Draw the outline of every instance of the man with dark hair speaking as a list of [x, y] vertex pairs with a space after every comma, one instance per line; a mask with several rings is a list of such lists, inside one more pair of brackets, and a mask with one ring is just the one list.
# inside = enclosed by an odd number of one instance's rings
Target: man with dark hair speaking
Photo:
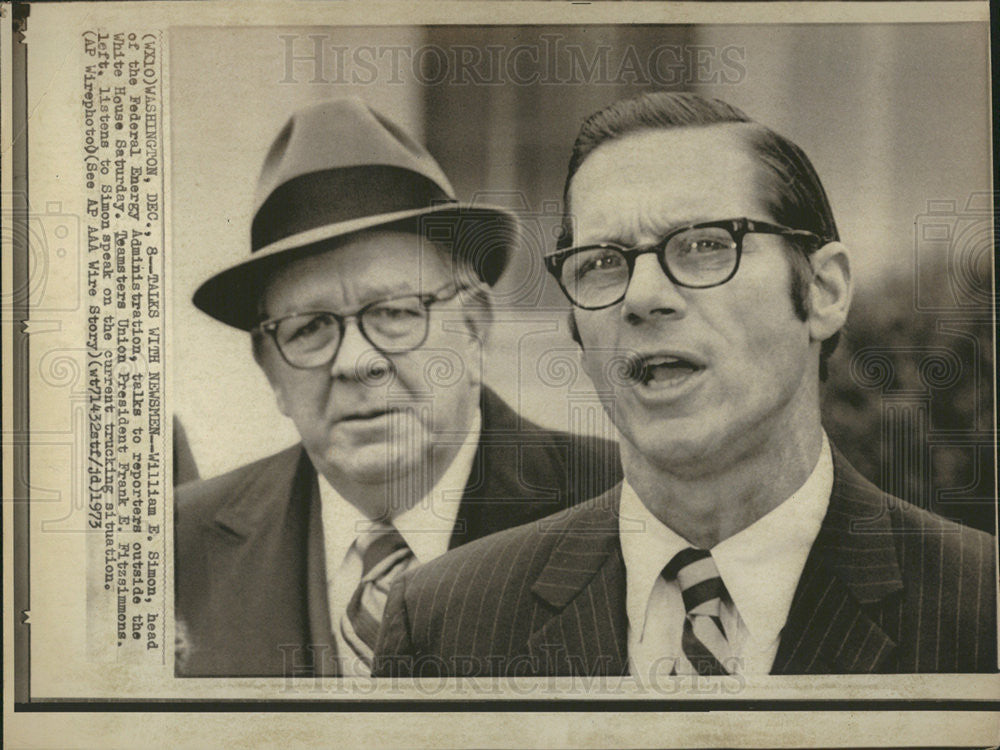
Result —
[[621, 473], [613, 443], [545, 430], [520, 417], [481, 382], [483, 349], [491, 318], [489, 288], [516, 258], [514, 217], [505, 211], [459, 203], [439, 164], [404, 129], [358, 99], [313, 104], [294, 114], [272, 143], [261, 174], [252, 227], [250, 258], [212, 276], [195, 292], [194, 304], [219, 321], [249, 332], [255, 358], [272, 387], [280, 411], [296, 425], [302, 444], [219, 477], [185, 485], [176, 492], [177, 672], [197, 676], [368, 675], [386, 593], [393, 577], [473, 539], [542, 517], [615, 484]]
[[621, 485], [562, 514], [481, 540], [397, 580], [390, 594], [376, 657], [376, 674], [632, 674], [642, 678], [691, 675], [897, 672], [996, 672], [995, 543], [989, 535], [962, 527], [884, 494], [860, 476], [828, 440], [820, 421], [820, 391], [825, 362], [847, 317], [852, 287], [849, 253], [840, 242], [828, 200], [811, 163], [797, 146], [723, 102], [686, 94], [657, 93], [613, 104], [586, 120], [575, 144], [566, 184], [564, 239], [545, 261], [570, 303], [585, 366], [619, 431], [625, 477]]

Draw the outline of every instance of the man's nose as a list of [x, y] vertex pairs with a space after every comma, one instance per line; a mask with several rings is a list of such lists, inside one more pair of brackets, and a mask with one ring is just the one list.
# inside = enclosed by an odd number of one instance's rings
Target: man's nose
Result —
[[622, 315], [628, 320], [637, 321], [655, 314], [672, 315], [682, 315], [686, 312], [687, 301], [676, 284], [666, 275], [655, 253], [649, 252], [636, 257], [633, 272], [623, 300]]
[[391, 364], [386, 355], [373, 346], [361, 332], [356, 319], [348, 319], [345, 323], [343, 337], [338, 350], [329, 367], [330, 375], [335, 378], [366, 381], [376, 381], [383, 377], [391, 368]]

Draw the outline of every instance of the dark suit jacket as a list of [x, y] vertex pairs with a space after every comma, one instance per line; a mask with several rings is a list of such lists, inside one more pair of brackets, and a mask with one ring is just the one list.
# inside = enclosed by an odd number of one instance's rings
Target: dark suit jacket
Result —
[[[376, 675], [570, 675], [625, 674], [627, 670], [626, 578], [619, 540], [617, 515], [620, 486], [544, 521], [503, 532], [451, 553], [397, 580], [390, 592], [376, 654]], [[996, 672], [995, 538], [956, 524], [884, 494], [863, 478], [834, 450], [834, 485], [828, 510], [797, 587], [772, 669], [772, 674], [895, 672]]]
[[[175, 494], [176, 608], [179, 624], [178, 674], [203, 676], [255, 676], [336, 674], [335, 645], [329, 617], [318, 486], [315, 470], [301, 446], [296, 446], [221, 476], [181, 486]], [[616, 445], [606, 441], [545, 430], [520, 417], [486, 388], [481, 399], [482, 432], [472, 471], [462, 499], [450, 547], [549, 515], [616, 484], [621, 476]]]

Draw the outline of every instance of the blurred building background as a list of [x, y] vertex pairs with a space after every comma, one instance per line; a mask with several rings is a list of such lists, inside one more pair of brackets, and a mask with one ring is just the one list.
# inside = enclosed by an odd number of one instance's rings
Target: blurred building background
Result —
[[554, 27], [553, 26], [179, 29], [171, 33], [172, 240], [174, 302], [172, 407], [183, 423], [201, 476], [211, 476], [295, 442], [295, 431], [276, 410], [267, 383], [252, 361], [248, 338], [198, 313], [189, 302], [194, 288], [211, 272], [245, 256], [254, 185], [265, 150], [291, 110], [312, 100], [359, 95], [424, 139], [462, 198], [509, 205], [525, 217], [521, 256], [496, 288], [500, 305], [487, 359], [487, 382], [531, 419], [558, 428], [607, 432], [610, 425], [583, 406], [596, 402], [566, 331], [567, 304], [541, 268], [541, 253], [552, 245], [570, 147], [583, 117], [616, 99], [646, 90], [693, 90], [725, 99], [801, 145], [816, 166], [830, 197], [843, 240], [853, 251], [858, 292], [849, 327], [832, 364], [825, 405], [827, 431], [861, 471], [885, 489], [950, 517], [992, 529], [994, 514], [991, 143], [987, 27], [971, 24]]

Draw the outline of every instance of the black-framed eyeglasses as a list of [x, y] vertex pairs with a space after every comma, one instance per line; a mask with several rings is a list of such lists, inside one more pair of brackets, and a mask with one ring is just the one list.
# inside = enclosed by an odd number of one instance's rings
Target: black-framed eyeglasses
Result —
[[361, 334], [373, 347], [386, 354], [401, 354], [417, 349], [425, 343], [429, 332], [430, 305], [451, 300], [467, 287], [450, 284], [434, 293], [402, 295], [374, 301], [349, 314], [344, 314], [323, 310], [308, 310], [266, 320], [258, 324], [258, 329], [272, 338], [282, 357], [291, 366], [298, 369], [307, 369], [327, 365], [335, 359], [345, 334], [347, 321], [355, 320]]
[[734, 277], [740, 265], [744, 235], [751, 233], [774, 234], [802, 238], [814, 246], [823, 245], [823, 239], [814, 233], [747, 218], [738, 218], [699, 223], [675, 228], [654, 245], [630, 248], [614, 243], [584, 245], [558, 250], [545, 258], [546, 268], [554, 275], [567, 298], [577, 307], [594, 310], [609, 307], [623, 300], [633, 274], [636, 257], [646, 253], [656, 253], [661, 269], [674, 284], [694, 289], [708, 288], [724, 284]]

